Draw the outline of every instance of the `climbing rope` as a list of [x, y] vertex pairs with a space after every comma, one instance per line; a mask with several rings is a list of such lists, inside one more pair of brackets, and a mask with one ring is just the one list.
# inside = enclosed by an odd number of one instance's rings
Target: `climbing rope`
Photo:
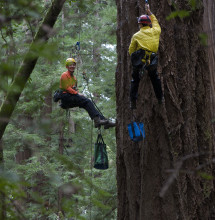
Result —
[[89, 87], [89, 78], [87, 77], [85, 72], [82, 73], [83, 77], [83, 78], [86, 82], [86, 86], [89, 93], [90, 98], [95, 107], [100, 114], [101, 115], [104, 117], [104, 116], [96, 104], [91, 94]]
[[[82, 61], [80, 54], [81, 45], [80, 42], [81, 28], [81, 19], [78, 20], [80, 20], [79, 29], [78, 36], [78, 40], [75, 45], [75, 55], [77, 56], [75, 56], [77, 60], [77, 67], [76, 65], [77, 71], [76, 77], [78, 80], [79, 66], [79, 62], [81, 65]], [[79, 15], [79, 11], [78, 9], [78, 13]]]
[[68, 127], [67, 130], [68, 128], [67, 133], [67, 145], [65, 146], [66, 145], [62, 145], [64, 146], [64, 150], [66, 151], [67, 156], [69, 156], [69, 154], [66, 148], [66, 146], [69, 146], [69, 142], [70, 132], [70, 111], [67, 107], [66, 112], [66, 119], [65, 128], [67, 123]]
[[93, 181], [92, 183], [93, 173], [93, 122], [92, 120], [91, 127], [91, 147], [90, 156], [91, 160], [90, 167], [91, 172], [90, 173], [90, 181], [91, 179], [90, 184], [90, 220], [91, 220], [92, 214], [92, 187]]
[[76, 66], [77, 72], [76, 77], [78, 80], [79, 70], [79, 63], [81, 63], [80, 48], [80, 40], [76, 43], [75, 47], [76, 51], [76, 57], [77, 61]]
[[132, 121], [137, 120], [136, 115], [135, 117], [134, 112], [132, 108]]

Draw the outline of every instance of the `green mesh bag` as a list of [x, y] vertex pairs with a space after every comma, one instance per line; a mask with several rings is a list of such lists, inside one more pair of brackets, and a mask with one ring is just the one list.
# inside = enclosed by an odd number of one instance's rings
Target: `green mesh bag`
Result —
[[108, 157], [106, 149], [106, 144], [104, 142], [101, 134], [98, 134], [97, 141], [95, 144], [94, 155], [94, 168], [103, 170], [108, 169]]

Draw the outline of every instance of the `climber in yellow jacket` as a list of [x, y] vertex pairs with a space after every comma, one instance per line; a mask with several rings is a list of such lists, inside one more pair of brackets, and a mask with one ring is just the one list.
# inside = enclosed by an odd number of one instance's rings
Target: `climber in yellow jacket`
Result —
[[142, 15], [138, 18], [138, 22], [140, 30], [132, 36], [131, 42], [129, 48], [129, 53], [131, 56], [132, 68], [133, 66], [132, 78], [130, 90], [130, 109], [136, 109], [136, 102], [138, 94], [138, 89], [141, 75], [146, 69], [149, 75], [157, 98], [159, 103], [162, 103], [163, 99], [163, 95], [162, 91], [160, 78], [158, 77], [157, 68], [158, 58], [157, 53], [159, 45], [159, 40], [161, 32], [161, 29], [157, 19], [151, 12], [148, 4], [146, 4], [147, 15]]

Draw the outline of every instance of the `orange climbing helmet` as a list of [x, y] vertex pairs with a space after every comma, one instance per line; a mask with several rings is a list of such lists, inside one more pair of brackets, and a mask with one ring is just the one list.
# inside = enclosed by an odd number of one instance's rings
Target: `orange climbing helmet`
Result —
[[76, 60], [73, 58], [70, 58], [66, 59], [66, 63], [65, 61], [66, 66], [68, 66], [72, 64], [72, 63], [76, 63]]
[[147, 15], [141, 15], [138, 19], [138, 24], [142, 24], [151, 25], [152, 24], [151, 21], [150, 17]]

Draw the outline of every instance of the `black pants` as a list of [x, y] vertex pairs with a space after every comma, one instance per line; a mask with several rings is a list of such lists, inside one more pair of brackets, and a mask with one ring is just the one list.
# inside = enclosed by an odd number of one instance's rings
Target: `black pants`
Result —
[[105, 119], [105, 117], [97, 110], [95, 106], [91, 100], [83, 96], [77, 94], [63, 93], [61, 99], [61, 103], [62, 101], [61, 107], [65, 109], [67, 108], [71, 108], [75, 107], [84, 108], [88, 113], [91, 119], [93, 119], [98, 116], [99, 117], [102, 119]]
[[[144, 64], [137, 66], [133, 66], [132, 79], [130, 89], [130, 99], [131, 101], [135, 101], [137, 98], [138, 94], [138, 90], [139, 86], [140, 78], [139, 74]], [[161, 100], [163, 96], [163, 94], [161, 86], [161, 82], [157, 72], [157, 68], [153, 68], [153, 70], [147, 69], [151, 82], [152, 83], [155, 94], [158, 100]]]

